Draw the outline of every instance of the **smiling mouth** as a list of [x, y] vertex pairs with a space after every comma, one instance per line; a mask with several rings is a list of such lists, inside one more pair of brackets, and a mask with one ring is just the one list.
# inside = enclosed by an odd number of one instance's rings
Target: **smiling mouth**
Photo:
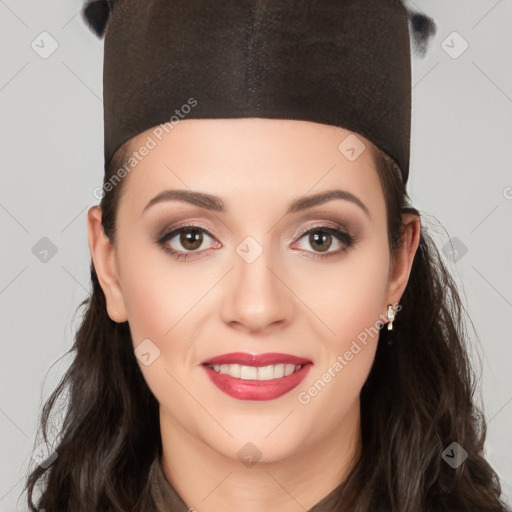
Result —
[[235, 378], [243, 380], [253, 380], [264, 381], [277, 379], [289, 376], [301, 369], [306, 364], [293, 365], [295, 364], [279, 364], [263, 366], [249, 366], [237, 364], [205, 364], [205, 366], [220, 374], [228, 375]]

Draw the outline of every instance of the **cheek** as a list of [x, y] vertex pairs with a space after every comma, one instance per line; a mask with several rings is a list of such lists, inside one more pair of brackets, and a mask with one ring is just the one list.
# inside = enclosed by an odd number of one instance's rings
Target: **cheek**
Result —
[[383, 305], [386, 299], [386, 292], [389, 276], [389, 257], [385, 241], [376, 237], [367, 238], [361, 242], [354, 250], [343, 255], [340, 260], [332, 264], [318, 265], [313, 271], [303, 268], [293, 276], [294, 291], [301, 299], [316, 315], [323, 327], [317, 334], [327, 341], [331, 349], [341, 350], [367, 328], [375, 325], [385, 312]]
[[188, 264], [174, 261], [172, 256], [166, 254], [159, 248], [147, 243], [141, 243], [125, 248], [123, 255], [120, 259], [120, 264], [122, 279], [122, 291], [135, 347], [145, 338], [154, 339], [158, 346], [165, 344], [166, 340], [172, 339], [174, 333], [180, 328], [179, 323], [193, 308], [199, 300], [204, 292], [205, 282], [201, 279], [192, 279], [190, 273], [183, 272], [183, 268]]
[[339, 283], [338, 300], [334, 301], [330, 311], [335, 325], [334, 330], [340, 333], [345, 341], [348, 335], [351, 340], [356, 337], [365, 329], [373, 326], [384, 312], [382, 304], [385, 299], [385, 294], [388, 277], [388, 267], [387, 260], [381, 251], [359, 253], [350, 266], [344, 269], [343, 276]]
[[379, 336], [379, 328], [384, 322], [385, 309], [383, 307], [388, 279], [389, 259], [385, 240], [373, 239], [366, 241], [355, 251], [347, 255], [344, 261], [330, 267], [323, 276], [317, 272], [314, 279], [298, 281], [303, 283], [300, 292], [321, 320], [316, 335], [321, 342], [318, 363], [309, 385], [313, 382], [313, 388], [302, 388], [305, 394], [298, 398], [303, 405], [315, 400], [316, 406], [329, 408], [329, 402], [335, 397], [338, 408], [330, 409], [331, 420], [339, 420], [358, 396], [372, 366]]
[[187, 389], [195, 396], [199, 396], [194, 384], [190, 382], [190, 376], [186, 369], [191, 367], [191, 355], [190, 346], [197, 333], [197, 324], [194, 320], [197, 304], [205, 290], [205, 280], [186, 278], [180, 270], [181, 263], [176, 263], [170, 260], [170, 256], [157, 254], [163, 251], [148, 248], [129, 251], [131, 255], [122, 261], [123, 277], [123, 295], [135, 354], [150, 352], [149, 365], [139, 357], [139, 366], [147, 384], [159, 402], [186, 410], [192, 405], [187, 402], [188, 395], [183, 393], [180, 383], [187, 382]]
[[136, 276], [131, 277], [123, 292], [129, 323], [134, 345], [135, 347], [145, 338], [152, 339], [160, 348], [166, 338], [166, 334], [179, 319], [175, 319], [180, 308], [177, 295], [173, 290], [167, 288], [163, 279], [159, 282], [153, 281], [151, 273], [138, 268]]

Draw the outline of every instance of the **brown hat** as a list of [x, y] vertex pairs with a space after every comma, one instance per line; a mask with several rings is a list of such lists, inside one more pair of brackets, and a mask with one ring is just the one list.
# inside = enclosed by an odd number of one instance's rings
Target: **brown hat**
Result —
[[181, 119], [255, 117], [303, 120], [339, 126], [365, 137], [395, 160], [406, 184], [409, 172], [411, 113], [411, 59], [409, 31], [413, 32], [413, 50], [420, 58], [424, 55], [430, 36], [435, 33], [435, 23], [427, 16], [411, 11], [399, 0], [90, 0], [85, 3], [82, 15], [90, 27], [104, 42], [103, 94], [104, 102], [104, 152], [106, 169], [116, 151], [123, 143], [147, 129], [161, 125], [171, 127]]

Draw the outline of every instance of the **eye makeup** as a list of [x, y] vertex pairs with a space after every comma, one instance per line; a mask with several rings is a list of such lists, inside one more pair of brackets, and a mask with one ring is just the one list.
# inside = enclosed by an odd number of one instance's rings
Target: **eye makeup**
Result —
[[[212, 233], [206, 227], [196, 224], [186, 223], [165, 230], [157, 235], [155, 242], [165, 251], [179, 261], [190, 261], [190, 259], [196, 259], [211, 254], [209, 248], [199, 250], [203, 244], [203, 242], [209, 238], [213, 241], [217, 249], [223, 246]], [[302, 230], [295, 237], [292, 246], [299, 242], [304, 238], [309, 235], [307, 240], [310, 245], [320, 242], [332, 242], [337, 241], [341, 248], [333, 251], [320, 251], [299, 249], [303, 252], [308, 253], [310, 258], [321, 260], [329, 259], [337, 257], [346, 252], [353, 247], [357, 240], [355, 235], [350, 234], [349, 230], [338, 224], [337, 227], [323, 223], [317, 223]], [[184, 250], [178, 250], [168, 243], [179, 235], [179, 242]], [[195, 243], [200, 240], [200, 245], [190, 250], [186, 250], [182, 243]], [[193, 234], [193, 237], [182, 236]]]

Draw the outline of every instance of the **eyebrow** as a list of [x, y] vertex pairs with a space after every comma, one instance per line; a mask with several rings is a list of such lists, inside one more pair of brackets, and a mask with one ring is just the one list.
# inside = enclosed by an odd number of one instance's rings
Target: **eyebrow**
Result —
[[[179, 201], [188, 203], [210, 210], [217, 212], [226, 212], [225, 203], [219, 197], [204, 193], [187, 190], [173, 190], [169, 189], [161, 192], [150, 200], [143, 210], [143, 214], [152, 206], [159, 203], [170, 201]], [[358, 197], [347, 191], [339, 189], [325, 191], [314, 195], [300, 197], [289, 203], [286, 214], [294, 213], [305, 210], [335, 199], [344, 200], [351, 202], [361, 208], [370, 219], [371, 217], [370, 212], [364, 203]]]

